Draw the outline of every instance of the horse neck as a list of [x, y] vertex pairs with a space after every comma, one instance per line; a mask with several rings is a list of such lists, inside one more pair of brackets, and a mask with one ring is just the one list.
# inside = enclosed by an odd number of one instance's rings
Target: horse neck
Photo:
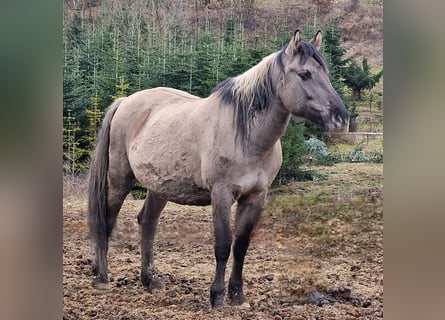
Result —
[[276, 96], [278, 90], [275, 86], [282, 81], [282, 68], [276, 57], [281, 53], [274, 53], [264, 58], [261, 62], [244, 73], [234, 78], [230, 78], [220, 83], [214, 90], [223, 104], [233, 106], [234, 118], [238, 122], [235, 124], [237, 132], [236, 135], [240, 137], [240, 144], [244, 152], [254, 155], [260, 155], [266, 153], [273, 148], [276, 143], [286, 130], [290, 118], [290, 114], [281, 104], [280, 99]]
[[248, 138], [247, 151], [254, 154], [264, 154], [272, 150], [276, 143], [285, 132], [287, 128], [291, 116], [292, 115], [279, 105], [278, 101], [273, 105], [269, 106], [266, 112], [264, 112], [257, 114], [254, 122], [251, 128], [250, 134]]
[[[276, 143], [285, 132], [287, 128], [291, 115], [283, 106], [280, 98], [276, 97], [269, 97], [267, 106], [261, 111], [255, 114], [248, 139], [247, 148], [251, 152], [257, 154], [267, 153], [268, 151], [272, 150]], [[271, 71], [269, 75], [272, 79], [271, 83], [275, 85], [282, 81], [282, 75], [277, 66], [275, 66]], [[276, 87], [272, 90], [276, 96], [279, 88]]]

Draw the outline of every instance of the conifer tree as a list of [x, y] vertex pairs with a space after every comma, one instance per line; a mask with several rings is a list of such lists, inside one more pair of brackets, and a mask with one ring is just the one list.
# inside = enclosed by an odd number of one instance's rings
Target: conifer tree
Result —
[[85, 131], [84, 141], [86, 146], [87, 146], [88, 150], [93, 150], [95, 141], [97, 136], [101, 121], [104, 112], [100, 110], [99, 104], [101, 100], [99, 96], [97, 90], [94, 96], [90, 98], [91, 102], [89, 108], [85, 109], [85, 113], [89, 122], [88, 128]]
[[345, 70], [349, 62], [350, 58], [343, 58], [347, 50], [341, 46], [341, 38], [337, 19], [331, 19], [326, 26], [323, 35], [323, 45], [322, 50], [329, 69], [331, 73], [331, 79], [333, 86], [342, 98], [345, 101], [344, 84], [343, 82]]
[[380, 79], [383, 74], [383, 70], [374, 75], [371, 72], [370, 67], [367, 61], [367, 58], [363, 58], [361, 67], [355, 60], [351, 61], [346, 70], [344, 77], [344, 82], [352, 91], [358, 100], [362, 100], [362, 91], [366, 89], [372, 89]]
[[304, 142], [304, 137], [305, 127], [303, 123], [293, 118], [292, 118], [289, 123], [286, 133], [281, 139], [283, 161], [276, 179], [275, 180], [280, 184], [286, 183], [297, 179], [299, 172], [298, 168], [303, 162], [304, 156], [307, 152], [307, 146]]
[[195, 74], [191, 93], [203, 97], [205, 97], [209, 95], [212, 89], [216, 84], [216, 61], [218, 61], [214, 35], [208, 31], [201, 31], [196, 42], [196, 48], [194, 54], [194, 69], [200, 71]]
[[81, 130], [72, 112], [69, 108], [66, 112], [67, 115], [63, 117], [63, 161], [64, 159], [63, 167], [64, 171], [72, 175], [73, 175], [77, 172], [79, 165], [79, 160], [82, 156], [85, 151], [79, 148], [78, 134], [77, 133]]
[[116, 93], [110, 97], [113, 98], [111, 99], [115, 100], [122, 97], [126, 97], [127, 95], [127, 91], [129, 87], [129, 84], [125, 82], [125, 76], [121, 75], [120, 77], [119, 75], [119, 83], [115, 85], [116, 89]]

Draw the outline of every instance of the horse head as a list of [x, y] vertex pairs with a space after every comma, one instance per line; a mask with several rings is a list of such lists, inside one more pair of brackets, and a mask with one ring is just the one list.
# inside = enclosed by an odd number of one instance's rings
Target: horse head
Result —
[[329, 78], [329, 72], [326, 63], [320, 53], [320, 49], [322, 38], [321, 30], [317, 32], [313, 39], [308, 42], [303, 42], [300, 37], [300, 32], [298, 29], [294, 34], [288, 45], [280, 53], [280, 61], [282, 69], [282, 76], [277, 88], [277, 92], [282, 104], [286, 110], [296, 116], [310, 121], [321, 127], [327, 131], [348, 131], [349, 121], [349, 115], [344, 104], [332, 85]]

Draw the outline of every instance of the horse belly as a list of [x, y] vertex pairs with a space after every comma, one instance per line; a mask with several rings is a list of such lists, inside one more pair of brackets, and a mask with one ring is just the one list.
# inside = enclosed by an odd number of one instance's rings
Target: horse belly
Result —
[[[197, 168], [188, 166], [179, 158], [173, 161], [159, 155], [158, 159], [151, 161], [146, 159], [135, 162], [133, 157], [130, 157], [130, 162], [136, 178], [141, 184], [149, 190], [155, 193], [166, 200], [180, 204], [193, 205], [207, 205], [211, 203], [210, 195], [210, 191], [202, 185], [199, 178], [200, 172]], [[196, 160], [195, 165], [199, 166]]]
[[166, 180], [157, 182], [152, 184], [149, 188], [151, 190], [161, 197], [167, 200], [178, 204], [185, 205], [192, 205], [203, 206], [211, 204], [210, 190], [197, 186], [192, 179], [182, 179], [178, 180], [172, 179], [168, 179]]

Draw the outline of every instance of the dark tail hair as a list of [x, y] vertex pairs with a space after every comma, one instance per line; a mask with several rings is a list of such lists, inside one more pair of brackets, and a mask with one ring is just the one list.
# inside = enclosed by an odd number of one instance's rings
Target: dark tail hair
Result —
[[[95, 245], [100, 247], [107, 246], [108, 233], [106, 218], [108, 185], [107, 181], [107, 177], [109, 161], [109, 157], [110, 127], [113, 116], [121, 103], [125, 98], [121, 98], [114, 101], [108, 108], [103, 119], [102, 126], [97, 137], [96, 146], [92, 157], [90, 169], [88, 191], [88, 219], [90, 235], [91, 239]], [[97, 263], [101, 263], [102, 257], [96, 256]]]

